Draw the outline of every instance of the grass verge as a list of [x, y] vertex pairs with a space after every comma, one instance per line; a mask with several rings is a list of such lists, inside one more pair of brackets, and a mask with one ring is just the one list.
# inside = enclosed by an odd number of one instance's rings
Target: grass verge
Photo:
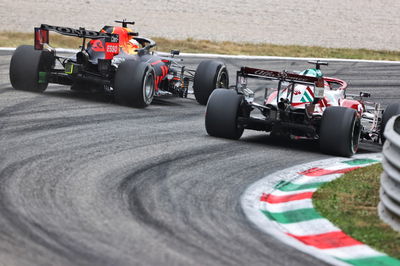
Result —
[[[153, 39], [157, 42], [157, 50], [168, 52], [174, 48], [186, 53], [208, 53], [219, 54], [242, 55], [276, 56], [295, 57], [333, 58], [357, 59], [380, 60], [400, 61], [400, 51], [387, 51], [362, 49], [330, 48], [292, 45], [284, 45], [244, 43], [226, 42], [217, 42], [205, 40], [197, 40], [190, 38], [183, 40], [173, 40], [165, 38], [154, 37]], [[33, 44], [33, 33], [5, 32], [0, 32], [0, 47], [16, 47], [22, 44]], [[78, 38], [64, 36], [54, 33], [50, 33], [50, 44], [55, 47], [70, 48], [78, 48], [82, 41]]]
[[323, 185], [313, 196], [313, 203], [315, 207], [322, 215], [340, 228], [346, 233], [356, 239], [372, 247], [393, 257], [400, 259], [400, 232], [393, 231], [390, 226], [381, 221], [378, 216], [377, 207], [379, 200], [380, 175], [383, 170], [381, 164], [376, 164], [371, 166], [358, 169], [348, 173], [342, 177]]

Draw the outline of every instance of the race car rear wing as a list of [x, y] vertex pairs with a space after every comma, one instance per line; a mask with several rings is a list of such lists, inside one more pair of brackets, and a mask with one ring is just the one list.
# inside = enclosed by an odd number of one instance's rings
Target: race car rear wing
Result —
[[299, 75], [297, 74], [284, 71], [282, 72], [268, 70], [246, 67], [242, 67], [238, 74], [239, 76], [258, 78], [272, 80], [276, 80], [283, 81], [292, 82], [310, 85], [316, 85], [316, 86], [320, 85], [321, 80], [322, 82], [322, 87], [323, 85], [323, 78], [311, 77], [312, 76]]
[[66, 27], [54, 26], [45, 24], [41, 24], [40, 28], [38, 29], [44, 30], [57, 32], [57, 33], [69, 36], [71, 36], [83, 38], [88, 38], [92, 39], [112, 37], [114, 35], [118, 36], [117, 34], [113, 34], [102, 32], [87, 30], [85, 28], [81, 28], [77, 29]]
[[[320, 77], [320, 78], [309, 76], [301, 75], [284, 71], [281, 72], [261, 69], [246, 67], [242, 67], [237, 73], [237, 89], [243, 91], [245, 95], [247, 83], [247, 77], [260, 79], [273, 80], [279, 80], [277, 90], [278, 96], [282, 87], [282, 82], [287, 82], [306, 85], [314, 87], [314, 98], [323, 98], [324, 94], [324, 78]], [[290, 86], [288, 92], [291, 96], [290, 102], [291, 104], [294, 93], [295, 86]], [[277, 96], [277, 101], [282, 100], [278, 98]], [[276, 103], [279, 104], [279, 102]]]
[[42, 50], [44, 44], [49, 44], [49, 31], [56, 32], [63, 35], [77, 37], [87, 39], [85, 38], [92, 39], [106, 38], [106, 42], [111, 43], [119, 43], [119, 38], [118, 34], [114, 34], [102, 32], [93, 31], [82, 28], [76, 29], [67, 27], [55, 26], [44, 24], [39, 27], [35, 27], [35, 50]]

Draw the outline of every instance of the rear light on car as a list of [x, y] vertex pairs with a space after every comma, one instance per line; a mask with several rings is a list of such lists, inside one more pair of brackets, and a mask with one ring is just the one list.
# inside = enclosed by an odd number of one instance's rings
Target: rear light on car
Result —
[[80, 67], [81, 66], [73, 62], [70, 61], [65, 64], [65, 68], [64, 72], [69, 75], [71, 75], [79, 73]]
[[49, 32], [50, 31], [39, 28], [35, 28], [34, 31], [34, 49], [37, 50], [43, 50], [43, 45], [49, 43]]

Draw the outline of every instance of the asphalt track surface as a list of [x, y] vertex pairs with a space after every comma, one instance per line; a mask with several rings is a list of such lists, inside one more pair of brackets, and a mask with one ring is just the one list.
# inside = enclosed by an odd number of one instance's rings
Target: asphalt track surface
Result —
[[[249, 185], [266, 175], [293, 165], [330, 157], [320, 153], [316, 144], [305, 141], [274, 141], [262, 132], [247, 131], [239, 142], [208, 137], [204, 128], [204, 106], [198, 105], [194, 99], [161, 98], [145, 109], [135, 109], [114, 104], [106, 96], [72, 92], [68, 87], [52, 85], [42, 94], [12, 90], [9, 82], [8, 71], [11, 52], [1, 51], [0, 59], [0, 265], [324, 265], [321, 261], [276, 241], [273, 237], [260, 232], [246, 219], [240, 206], [240, 196]], [[385, 103], [399, 101], [400, 75], [400, 64], [378, 64], [372, 63], [334, 62], [325, 70], [326, 75], [339, 77], [348, 81], [355, 92], [359, 89], [373, 93], [376, 99]], [[232, 80], [239, 66], [244, 65], [280, 70], [306, 68], [304, 61], [266, 60], [244, 60], [226, 59]], [[360, 153], [376, 152], [379, 148], [369, 145], [362, 145]], [[203, 59], [186, 59], [186, 65], [195, 66]]]

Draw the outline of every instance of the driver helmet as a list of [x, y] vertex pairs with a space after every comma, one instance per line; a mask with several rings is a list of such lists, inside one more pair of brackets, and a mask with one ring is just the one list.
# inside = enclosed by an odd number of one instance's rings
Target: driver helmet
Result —
[[308, 76], [320, 78], [324, 76], [323, 75], [320, 69], [316, 69], [312, 68], [313, 69], [307, 69], [299, 73], [299, 75], [303, 75]]
[[139, 48], [139, 43], [133, 38], [128, 41], [132, 44], [132, 46], [135, 48]]

